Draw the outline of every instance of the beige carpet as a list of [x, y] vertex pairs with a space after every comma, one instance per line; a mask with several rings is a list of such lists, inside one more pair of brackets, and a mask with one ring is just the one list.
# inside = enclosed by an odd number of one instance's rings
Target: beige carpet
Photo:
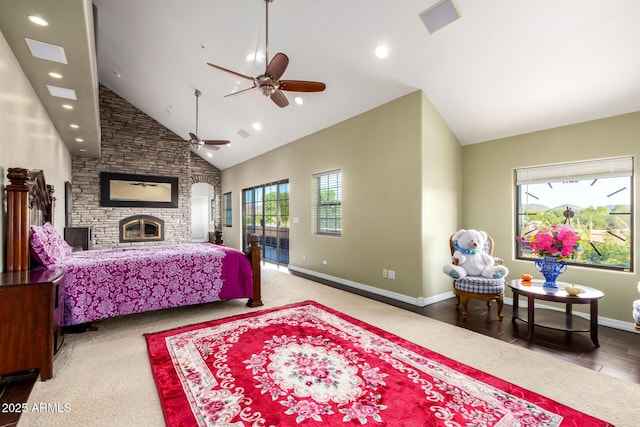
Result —
[[[640, 425], [640, 386], [494, 339], [378, 302], [271, 269], [263, 269], [263, 300], [266, 308], [312, 299], [440, 353], [621, 427], [634, 427]], [[64, 346], [55, 359], [53, 378], [45, 382], [36, 382], [27, 406], [46, 404], [58, 412], [26, 413], [21, 418], [18, 426], [163, 426], [164, 422], [153, 378], [151, 373], [143, 334], [255, 310], [244, 306], [245, 301], [238, 300], [129, 316], [105, 321], [98, 331], [67, 335]]]

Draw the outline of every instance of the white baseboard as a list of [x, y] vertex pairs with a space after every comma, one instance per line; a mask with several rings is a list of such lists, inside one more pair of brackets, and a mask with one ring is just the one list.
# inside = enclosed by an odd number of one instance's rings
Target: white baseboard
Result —
[[[310, 276], [319, 278], [364, 291], [416, 306], [422, 307], [452, 298], [454, 295], [452, 291], [447, 292], [426, 298], [423, 297], [417, 298], [367, 285], [342, 278], [295, 266], [289, 265], [289, 270], [299, 272]], [[633, 332], [638, 332], [633, 322], [626, 322], [614, 319], [598, 316], [598, 325]], [[536, 303], [536, 307], [561, 311], [564, 311], [564, 309], [544, 304], [540, 304]], [[574, 311], [574, 315], [588, 319], [588, 314]], [[513, 298], [505, 298], [505, 304], [512, 305]], [[526, 301], [521, 301], [520, 309], [526, 309]]]
[[361, 290], [409, 304], [416, 306], [422, 307], [451, 298], [453, 295], [452, 291], [443, 294], [427, 298], [420, 298], [412, 297], [402, 294], [370, 286], [342, 278], [295, 266], [289, 265], [289, 270], [299, 272], [311, 276], [337, 283], [338, 284]]

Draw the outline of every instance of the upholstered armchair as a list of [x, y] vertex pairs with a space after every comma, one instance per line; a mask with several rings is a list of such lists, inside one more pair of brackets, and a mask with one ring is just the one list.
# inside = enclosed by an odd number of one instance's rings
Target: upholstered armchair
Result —
[[[488, 310], [490, 307], [490, 302], [495, 300], [497, 303], [497, 312], [500, 322], [503, 317], [502, 311], [504, 303], [504, 297], [505, 281], [504, 277], [485, 277], [478, 275], [466, 275], [465, 277], [453, 279], [453, 292], [456, 297], [456, 307], [460, 307], [461, 302], [463, 307], [462, 318], [466, 320], [468, 311], [467, 307], [469, 299], [473, 298], [482, 301], [486, 301]], [[502, 259], [493, 257], [493, 239], [488, 235], [483, 247], [479, 249], [483, 251], [494, 259], [494, 265], [502, 265]], [[450, 252], [452, 256], [452, 264], [457, 265], [458, 261], [454, 256], [457, 246], [453, 234], [449, 240]]]

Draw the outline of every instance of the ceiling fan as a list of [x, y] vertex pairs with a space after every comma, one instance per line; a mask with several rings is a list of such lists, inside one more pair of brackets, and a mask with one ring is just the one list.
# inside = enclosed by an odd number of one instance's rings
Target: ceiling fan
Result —
[[320, 82], [296, 80], [280, 80], [288, 65], [290, 59], [283, 53], [277, 53], [269, 63], [268, 49], [269, 39], [268, 15], [269, 5], [273, 0], [265, 0], [266, 6], [266, 36], [265, 61], [267, 65], [264, 73], [254, 78], [242, 74], [219, 66], [214, 64], [208, 63], [209, 66], [231, 74], [237, 77], [254, 82], [253, 86], [227, 95], [225, 97], [233, 96], [246, 93], [255, 89], [259, 89], [265, 97], [270, 98], [274, 103], [280, 107], [286, 107], [289, 103], [286, 97], [282, 91], [305, 92], [322, 92], [326, 87], [325, 83]]
[[198, 104], [199, 98], [202, 93], [197, 89], [195, 90], [196, 102], [196, 134], [189, 132], [190, 138], [189, 142], [196, 150], [199, 149], [204, 145], [207, 145], [216, 150], [222, 145], [227, 145], [231, 143], [230, 141], [226, 140], [203, 140], [199, 138], [198, 133], [198, 115], [199, 117], [198, 108]]

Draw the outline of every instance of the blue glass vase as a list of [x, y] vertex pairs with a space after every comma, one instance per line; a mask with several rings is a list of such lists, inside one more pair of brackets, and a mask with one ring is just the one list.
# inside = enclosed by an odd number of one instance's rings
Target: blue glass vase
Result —
[[562, 273], [566, 271], [567, 267], [566, 262], [557, 259], [553, 257], [544, 257], [535, 260], [535, 265], [537, 270], [541, 272], [545, 279], [543, 286], [549, 288], [558, 288], [556, 281], [557, 277]]

